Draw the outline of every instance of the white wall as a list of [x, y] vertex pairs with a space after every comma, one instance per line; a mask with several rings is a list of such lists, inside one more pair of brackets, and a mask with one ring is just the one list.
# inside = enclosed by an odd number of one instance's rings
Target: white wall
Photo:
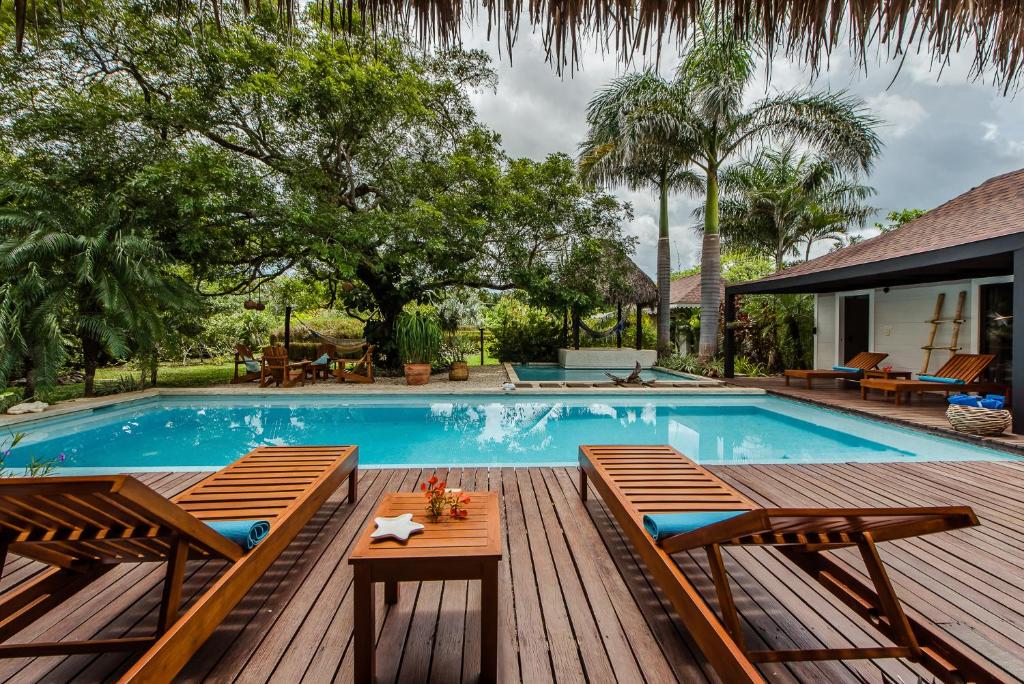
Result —
[[[887, 292], [883, 289], [871, 290], [872, 306], [871, 311], [873, 350], [890, 354], [883, 365], [890, 364], [897, 370], [920, 372], [924, 353], [922, 348], [927, 342], [931, 327], [928, 322], [932, 317], [938, 294], [944, 291], [945, 299], [941, 319], [948, 320], [954, 318], [959, 292], [967, 292], [962, 316], [965, 320], [960, 329], [958, 344], [962, 353], [978, 353], [977, 301], [979, 284], [995, 282], [1011, 282], [1013, 277], [976, 280], [967, 280], [916, 286], [894, 287]], [[819, 294], [816, 299], [816, 322], [815, 367], [824, 368], [843, 362], [837, 336], [841, 323], [842, 293], [830, 294]], [[951, 323], [944, 323], [939, 326], [933, 345], [938, 346], [949, 346], [953, 327]], [[951, 352], [934, 349], [928, 371], [935, 372], [949, 357]]]
[[836, 296], [830, 293], [816, 295], [816, 307], [814, 365], [817, 368], [829, 368], [840, 363], [836, 358]]

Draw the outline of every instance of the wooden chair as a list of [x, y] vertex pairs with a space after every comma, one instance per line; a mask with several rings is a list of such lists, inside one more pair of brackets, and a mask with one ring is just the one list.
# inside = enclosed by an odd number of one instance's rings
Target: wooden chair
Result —
[[347, 359], [339, 356], [335, 357], [336, 363], [334, 374], [338, 382], [374, 383], [373, 353], [374, 345], [364, 343], [355, 349], [363, 349], [360, 357], [356, 359]]
[[[0, 642], [6, 640], [119, 564], [159, 561], [167, 566], [155, 635], [91, 640], [0, 644], [0, 657], [23, 657], [141, 650], [145, 652], [120, 680], [126, 682], [169, 682], [278, 557], [347, 476], [350, 503], [357, 497], [358, 451], [356, 447], [261, 447], [169, 500], [127, 475], [6, 479], [0, 482], [0, 525], [4, 532], [0, 565], [9, 551], [53, 566], [0, 595]], [[219, 577], [179, 615], [186, 560], [222, 559], [228, 564]], [[239, 520], [268, 520], [271, 531], [249, 552], [207, 526], [207, 521]]]
[[[261, 374], [260, 370], [252, 370], [246, 365], [246, 361], [262, 365], [261, 361], [257, 360], [255, 356], [247, 346], [239, 344], [235, 346], [234, 367], [234, 376], [230, 383], [236, 384], [261, 380]], [[242, 374], [238, 373], [240, 368], [244, 369]]]
[[[946, 507], [791, 509], [762, 507], [669, 446], [580, 446], [580, 496], [586, 501], [590, 480], [655, 581], [676, 610], [690, 634], [724, 682], [763, 682], [755, 663], [902, 657], [919, 662], [943, 681], [1000, 681], [973, 653], [921, 619], [907, 614], [901, 606], [875, 547], [877, 543], [977, 525], [978, 521], [970, 507]], [[722, 546], [775, 546], [780, 553], [892, 641], [895, 645], [863, 648], [751, 650], [745, 642], [722, 556]], [[659, 544], [644, 528], [643, 515], [659, 513], [704, 513], [736, 510], [739, 515], [663, 539]], [[721, 614], [721, 620], [672, 558], [672, 554], [704, 548], [706, 552]], [[858, 548], [871, 580], [871, 587], [825, 552], [844, 547]]]
[[809, 370], [799, 369], [788, 369], [784, 371], [785, 383], [789, 387], [791, 378], [806, 380], [806, 389], [812, 389], [812, 380], [817, 379], [835, 379], [858, 380], [863, 375], [863, 371], [876, 368], [880, 362], [887, 357], [888, 353], [866, 352], [861, 352], [846, 362], [845, 367], [859, 369], [855, 371], [841, 371], [830, 369], [813, 369]]
[[298, 384], [304, 385], [305, 381], [306, 369], [308, 362], [291, 362], [286, 348], [279, 345], [264, 347], [261, 361], [260, 382], [260, 387], [266, 387], [272, 384], [285, 387], [292, 387]]
[[326, 353], [328, 357], [328, 363], [321, 365], [310, 363], [307, 368], [307, 375], [312, 378], [314, 382], [318, 379], [327, 380], [333, 373], [331, 366], [335, 361], [337, 353], [335, 345], [328, 343], [317, 344], [315, 355], [316, 359], [320, 358]]
[[861, 398], [866, 400], [870, 389], [894, 393], [896, 406], [901, 405], [903, 394], [907, 394], [908, 400], [911, 392], [917, 392], [920, 397], [925, 391], [941, 391], [948, 395], [955, 392], [1003, 392], [1006, 388], [1000, 384], [980, 380], [981, 373], [996, 359], [994, 354], [955, 354], [937, 371], [933, 375], [937, 377], [952, 378], [963, 382], [956, 384], [919, 380], [870, 378], [860, 381]]

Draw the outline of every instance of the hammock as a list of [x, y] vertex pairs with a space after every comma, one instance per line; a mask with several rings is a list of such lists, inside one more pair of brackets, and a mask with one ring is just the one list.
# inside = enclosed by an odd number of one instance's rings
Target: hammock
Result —
[[579, 323], [580, 328], [592, 337], [601, 338], [621, 332], [627, 328], [629, 324], [628, 319], [620, 319], [612, 328], [606, 331], [596, 331], [587, 326], [581, 319]]
[[312, 336], [317, 339], [330, 344], [334, 346], [338, 352], [346, 354], [356, 352], [362, 350], [366, 343], [362, 340], [354, 340], [347, 338], [337, 338], [323, 334], [313, 329], [292, 312], [292, 318], [297, 322]]

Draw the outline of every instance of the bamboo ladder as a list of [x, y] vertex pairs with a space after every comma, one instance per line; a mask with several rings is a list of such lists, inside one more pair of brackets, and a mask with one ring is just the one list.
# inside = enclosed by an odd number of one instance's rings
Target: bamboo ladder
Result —
[[[953, 319], [941, 319], [945, 298], [945, 293], [938, 293], [932, 320], [926, 321], [932, 325], [927, 344], [922, 347], [924, 351], [923, 363], [919, 374], [927, 374], [931, 359], [932, 351], [937, 350], [948, 350], [951, 355], [960, 350], [958, 342], [961, 327], [964, 322], [963, 312], [967, 291], [961, 291], [958, 296], [956, 309]], [[935, 339], [939, 326], [944, 323], [951, 323], [953, 327], [949, 346], [935, 346]]]

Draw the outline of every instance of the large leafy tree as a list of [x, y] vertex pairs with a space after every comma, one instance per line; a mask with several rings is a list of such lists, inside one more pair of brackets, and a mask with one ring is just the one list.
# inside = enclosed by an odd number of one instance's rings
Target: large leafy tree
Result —
[[700, 355], [707, 358], [717, 353], [721, 274], [720, 213], [720, 173], [727, 163], [743, 152], [749, 152], [771, 137], [781, 137], [808, 145], [846, 171], [868, 170], [881, 147], [873, 118], [865, 111], [862, 101], [844, 93], [789, 92], [748, 103], [747, 94], [755, 74], [755, 55], [750, 45], [728, 33], [718, 31], [707, 21], [692, 40], [671, 82], [631, 114], [632, 126], [639, 131], [652, 131], [654, 141], [667, 141], [675, 155], [686, 159], [703, 174], [704, 210], [701, 281], [702, 285]]
[[784, 266], [784, 260], [803, 251], [806, 260], [814, 243], [823, 240], [841, 241], [850, 226], [858, 225], [875, 211], [864, 202], [874, 191], [869, 187], [847, 177], [835, 163], [809, 153], [797, 151], [792, 144], [778, 149], [764, 150], [752, 159], [740, 162], [723, 170], [720, 180], [723, 196], [720, 205], [722, 237], [729, 245], [772, 257], [777, 271]]
[[686, 103], [673, 96], [674, 85], [651, 69], [642, 72], [623, 76], [598, 92], [589, 103], [587, 113], [588, 133], [580, 147], [580, 168], [586, 178], [608, 184], [622, 184], [634, 190], [652, 189], [659, 198], [659, 227], [657, 249], [657, 282], [659, 293], [657, 316], [657, 345], [660, 355], [669, 352], [671, 262], [670, 249], [668, 200], [671, 193], [682, 188], [695, 188], [700, 181], [690, 169], [688, 151], [680, 147], [677, 132], [690, 116], [682, 109]]
[[[428, 55], [397, 40], [374, 41], [357, 33], [336, 37], [320, 27], [315, 16], [300, 13], [291, 27], [283, 27], [263, 4], [253, 17], [217, 28], [211, 17], [179, 16], [172, 4], [123, 2], [68, 6], [64, 20], [40, 39], [34, 59], [3, 65], [0, 108], [29, 112], [27, 124], [7, 128], [16, 145], [54, 157], [80, 146], [82, 134], [148, 152], [102, 185], [117, 188], [166, 254], [203, 294], [244, 293], [281, 274], [296, 274], [323, 282], [335, 303], [367, 319], [367, 333], [388, 356], [395, 318], [406, 304], [454, 286], [505, 289], [544, 280], [567, 242], [616, 238], [621, 209], [616, 201], [579, 184], [571, 159], [556, 156], [542, 162], [508, 160], [495, 135], [476, 122], [468, 90], [492, 85], [494, 76], [483, 53], [459, 50]], [[101, 131], [78, 111], [91, 111], [107, 123]]]

